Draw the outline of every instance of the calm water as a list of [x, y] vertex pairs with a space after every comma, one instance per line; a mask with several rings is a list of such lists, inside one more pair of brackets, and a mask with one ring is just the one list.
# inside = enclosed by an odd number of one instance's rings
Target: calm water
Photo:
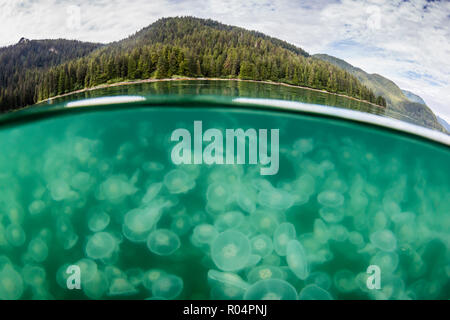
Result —
[[[168, 106], [122, 105], [115, 108], [93, 107], [63, 113], [0, 128], [0, 299], [71, 299], [76, 298], [107, 299], [121, 298], [140, 299], [258, 299], [262, 298], [303, 299], [311, 298], [358, 299], [450, 299], [450, 201], [449, 148], [389, 131], [331, 118], [274, 111], [251, 110], [212, 104], [201, 107], [172, 104]], [[260, 176], [260, 165], [175, 165], [171, 160], [171, 152], [176, 143], [169, 139], [174, 129], [185, 128], [193, 134], [193, 123], [200, 119], [204, 129], [279, 129], [280, 157], [278, 175]], [[67, 268], [73, 265], [81, 267], [81, 290], [67, 288]], [[381, 288], [373, 291], [367, 287], [367, 267], [377, 265], [381, 271]], [[121, 94], [138, 94], [140, 89], [130, 87], [109, 89]], [[206, 88], [204, 92], [197, 83], [195, 89], [211, 95], [224, 88]], [[173, 83], [175, 90], [193, 90], [187, 85]], [[233, 95], [247, 95], [245, 89], [239, 88]]]

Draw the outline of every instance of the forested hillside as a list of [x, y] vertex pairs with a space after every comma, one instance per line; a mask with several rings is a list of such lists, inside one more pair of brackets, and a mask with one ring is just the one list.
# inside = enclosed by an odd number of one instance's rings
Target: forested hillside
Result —
[[365, 100], [385, 106], [386, 102], [382, 96], [375, 97], [374, 93], [348, 72], [327, 62], [312, 58], [303, 50], [288, 43], [256, 32], [221, 24], [211, 20], [184, 17], [161, 19], [126, 39], [99, 48], [77, 59], [68, 59], [64, 62], [44, 68], [31, 67], [23, 71], [16, 92], [2, 91], [0, 98], [0, 105], [4, 110], [29, 104], [57, 95], [84, 88], [117, 81], [153, 78], [166, 78], [176, 76], [203, 77], [234, 78], [275, 81], [321, 89]]

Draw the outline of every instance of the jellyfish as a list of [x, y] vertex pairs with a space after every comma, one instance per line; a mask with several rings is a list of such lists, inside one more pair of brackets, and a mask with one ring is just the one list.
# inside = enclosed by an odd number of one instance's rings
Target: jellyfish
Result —
[[261, 280], [253, 284], [246, 292], [244, 296], [244, 300], [297, 300], [297, 293], [294, 287], [285, 280], [277, 279], [268, 279], [266, 280]]
[[164, 177], [164, 184], [170, 193], [175, 194], [179, 194], [187, 192], [195, 187], [195, 182], [184, 170], [178, 169], [174, 169], [166, 174]]
[[319, 214], [324, 221], [328, 223], [338, 223], [342, 221], [343, 219], [345, 214], [343, 209], [341, 208], [323, 207], [319, 210]]
[[306, 280], [306, 284], [308, 285], [313, 284], [325, 290], [329, 290], [330, 286], [331, 288], [332, 281], [330, 277], [327, 273], [319, 271], [318, 271], [311, 273]]
[[46, 277], [46, 273], [45, 269], [39, 266], [30, 265], [26, 264], [22, 270], [23, 281], [28, 285], [33, 287], [37, 287], [41, 286], [45, 283]]
[[86, 245], [86, 252], [87, 256], [93, 259], [103, 259], [111, 257], [117, 246], [116, 240], [110, 233], [106, 232], [99, 232], [90, 237]]
[[153, 183], [148, 187], [146, 192], [143, 198], [142, 199], [142, 203], [145, 204], [149, 203], [158, 195], [162, 188], [163, 184], [161, 183]]
[[281, 256], [285, 256], [286, 254], [286, 249], [287, 243], [291, 240], [296, 238], [296, 231], [294, 225], [291, 223], [286, 223], [288, 222], [284, 223], [281, 223], [275, 230], [273, 236], [273, 245], [276, 253]]
[[317, 198], [318, 202], [322, 205], [326, 207], [339, 207], [343, 205], [344, 201], [344, 196], [340, 193], [336, 191], [331, 190], [327, 190], [322, 192], [317, 196]]
[[219, 233], [214, 226], [213, 226], [209, 224], [200, 224], [195, 227], [193, 231], [193, 236], [194, 242], [201, 244], [209, 244], [217, 237]]
[[233, 199], [233, 195], [230, 190], [229, 186], [223, 183], [216, 182], [209, 185], [207, 190], [206, 197], [209, 207], [215, 211], [220, 210], [226, 207]]
[[40, 200], [35, 200], [29, 205], [28, 209], [31, 215], [37, 215], [41, 213], [42, 213], [46, 206], [44, 201]]
[[225, 231], [225, 230], [233, 228], [237, 228], [241, 225], [244, 220], [244, 216], [241, 212], [237, 211], [229, 211], [218, 216], [215, 221], [214, 224], [218, 231], [221, 232]]
[[82, 285], [82, 288], [86, 296], [90, 298], [91, 299], [101, 299], [104, 295], [108, 289], [108, 280], [103, 272], [99, 271], [97, 271], [90, 280]]
[[180, 247], [180, 239], [175, 233], [170, 230], [166, 229], [158, 229], [151, 232], [148, 237], [147, 242], [147, 246], [150, 251], [155, 254], [163, 256], [171, 255], [173, 253]]
[[6, 264], [0, 271], [0, 300], [15, 300], [19, 299], [22, 295], [24, 290], [24, 285], [23, 280], [20, 274], [14, 269], [12, 265]]
[[207, 278], [208, 276], [208, 281], [212, 284], [220, 284], [224, 285], [233, 286], [243, 290], [247, 290], [249, 286], [247, 282], [244, 281], [241, 277], [234, 273], [228, 272], [222, 272], [215, 270], [209, 270], [208, 273]]
[[90, 231], [94, 232], [98, 232], [103, 230], [109, 225], [110, 221], [110, 216], [106, 213], [102, 211], [98, 211], [100, 212], [93, 212], [89, 215], [88, 220], [88, 227]]
[[100, 185], [98, 200], [106, 200], [113, 203], [116, 203], [121, 201], [127, 196], [133, 195], [137, 192], [137, 188], [126, 179], [126, 177], [119, 175], [111, 176]]
[[36, 262], [40, 263], [46, 260], [48, 255], [48, 247], [45, 241], [38, 237], [36, 237], [29, 242], [28, 249], [28, 253], [32, 259]]
[[84, 172], [79, 172], [73, 176], [70, 182], [70, 186], [76, 190], [83, 192], [87, 192], [91, 187], [93, 183], [93, 179], [92, 178], [88, 173]]
[[111, 283], [109, 287], [108, 294], [110, 296], [127, 296], [136, 294], [138, 292], [134, 286], [130, 284], [128, 280], [124, 278], [114, 278]]
[[252, 252], [264, 258], [273, 252], [273, 245], [272, 241], [270, 237], [264, 234], [261, 234], [254, 237], [250, 240]]
[[302, 139], [298, 139], [293, 145], [293, 148], [298, 151], [302, 154], [306, 154], [310, 152], [314, 149], [314, 140], [311, 138], [300, 138]]
[[361, 233], [355, 231], [351, 231], [348, 236], [350, 243], [352, 243], [358, 249], [362, 249], [365, 245], [364, 238]]
[[384, 275], [385, 274], [391, 274], [397, 269], [399, 262], [399, 256], [394, 252], [389, 252], [379, 251], [376, 255], [371, 258], [370, 263], [372, 265], [376, 265], [380, 268]]
[[171, 223], [170, 229], [179, 236], [183, 236], [189, 232], [192, 226], [192, 220], [190, 216], [186, 214], [179, 214], [175, 216], [174, 216]]
[[146, 271], [143, 276], [142, 283], [143, 285], [146, 289], [151, 291], [153, 284], [162, 277], [166, 275], [166, 272], [160, 269], [151, 269], [147, 271]]
[[274, 279], [283, 279], [284, 277], [284, 272], [279, 267], [275, 266], [267, 265], [262, 265], [264, 266], [259, 266], [252, 269], [250, 271], [247, 276], [248, 281], [252, 284], [256, 282], [261, 280]]
[[252, 214], [256, 209], [256, 202], [255, 197], [256, 199], [256, 194], [253, 192], [245, 190], [240, 190], [240, 191], [237, 195], [237, 203], [241, 210], [250, 214]]
[[308, 277], [309, 273], [309, 265], [307, 259], [306, 253], [301, 243], [297, 240], [290, 240], [286, 247], [286, 258], [288, 265], [291, 270], [300, 280], [304, 280]]
[[65, 216], [59, 216], [56, 222], [56, 235], [58, 239], [59, 242], [65, 250], [68, 250], [72, 248], [78, 241], [78, 235], [75, 233], [72, 225], [69, 218]]
[[84, 258], [75, 263], [80, 269], [81, 275], [82, 275], [81, 280], [82, 285], [90, 281], [94, 278], [98, 271], [98, 267], [96, 263], [92, 260], [90, 259]]
[[348, 293], [353, 291], [358, 288], [357, 287], [356, 277], [351, 271], [344, 269], [336, 272], [333, 278], [334, 278], [334, 284], [335, 286], [338, 291], [344, 293]]
[[342, 225], [331, 225], [329, 229], [331, 239], [336, 240], [334, 241], [342, 242], [347, 240], [349, 234], [347, 229]]
[[142, 283], [144, 276], [144, 272], [142, 269], [138, 268], [132, 268], [127, 270], [126, 269], [125, 273], [129, 282], [134, 286], [138, 286]]
[[211, 255], [212, 259], [218, 268], [224, 271], [237, 271], [243, 268], [247, 265], [251, 252], [250, 241], [245, 235], [238, 231], [232, 230], [227, 230], [217, 236], [211, 245]]
[[152, 207], [146, 210], [141, 208], [132, 210], [126, 213], [124, 219], [124, 223], [122, 227], [123, 234], [132, 242], [143, 242], [147, 239], [150, 232], [156, 225], [160, 218], [162, 213], [160, 209], [156, 207]]
[[313, 176], [309, 174], [304, 174], [294, 181], [294, 190], [301, 195], [303, 195], [309, 197], [313, 194], [315, 193], [315, 180]]
[[397, 246], [397, 240], [395, 236], [390, 230], [384, 229], [383, 230], [379, 230], [375, 232], [370, 235], [370, 240], [373, 245], [381, 250], [389, 252], [392, 251], [396, 250]]
[[281, 262], [281, 257], [276, 254], [270, 254], [265, 257], [264, 258], [262, 261], [263, 264], [266, 265], [280, 266]]
[[183, 282], [182, 278], [178, 277], [177, 275], [166, 274], [161, 276], [158, 280], [155, 281], [152, 286], [152, 293], [154, 297], [159, 297], [164, 298], [169, 300], [177, 298], [181, 293], [183, 289]]
[[164, 170], [164, 165], [158, 162], [147, 162], [142, 165], [142, 169], [147, 172], [156, 172]]
[[260, 210], [256, 210], [255, 213], [250, 216], [250, 221], [256, 230], [260, 232], [269, 236], [272, 236], [274, 232], [278, 225], [278, 220], [275, 213]]
[[318, 242], [323, 243], [327, 243], [327, 242], [329, 239], [329, 230], [326, 224], [320, 219], [316, 219], [314, 222], [313, 229], [314, 233], [314, 237]]
[[302, 289], [299, 294], [299, 300], [333, 300], [333, 299], [330, 293], [324, 289], [314, 284], [309, 284]]
[[21, 246], [25, 243], [26, 237], [25, 231], [23, 229], [19, 224], [10, 224], [6, 229], [6, 238], [10, 244], [11, 245], [17, 247]]
[[65, 180], [61, 179], [57, 179], [50, 182], [48, 187], [50, 191], [51, 197], [56, 201], [60, 201], [72, 198], [77, 194], [72, 190], [71, 189], [69, 185]]

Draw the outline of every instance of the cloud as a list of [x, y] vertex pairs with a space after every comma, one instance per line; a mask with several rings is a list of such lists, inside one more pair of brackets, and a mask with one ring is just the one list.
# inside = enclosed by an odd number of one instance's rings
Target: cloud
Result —
[[[229, 0], [80, 0], [76, 1], [60, 0], [0, 0], [0, 46], [16, 43], [22, 37], [37, 39], [48, 38], [66, 38], [105, 43], [121, 39], [165, 16], [190, 15], [218, 20], [225, 23], [263, 32], [300, 46], [311, 53], [329, 53], [369, 72], [378, 73], [391, 79], [403, 88], [419, 94], [439, 115], [450, 121], [450, 20], [450, 1], [404, 0], [305, 0], [301, 1], [283, 0]], [[79, 18], [75, 9], [79, 7]]]

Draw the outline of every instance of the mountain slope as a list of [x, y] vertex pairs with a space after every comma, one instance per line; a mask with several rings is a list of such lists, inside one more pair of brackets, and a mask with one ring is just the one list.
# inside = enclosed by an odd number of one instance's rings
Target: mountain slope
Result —
[[[267, 80], [305, 86], [346, 95], [384, 106], [386, 101], [381, 97], [376, 97], [374, 93], [349, 73], [329, 63], [312, 58], [302, 49], [277, 39], [256, 32], [222, 24], [214, 21], [189, 17], [161, 19], [124, 40], [101, 47], [78, 59], [73, 59], [40, 72], [33, 70], [24, 77], [23, 81], [30, 84], [24, 87], [27, 91], [26, 96], [35, 98], [30, 103], [76, 90], [101, 84], [129, 80], [153, 78], [167, 78], [175, 76], [233, 78], [260, 80]], [[0, 96], [0, 105], [10, 108], [18, 105], [14, 103], [13, 97], [9, 92]]]
[[364, 85], [373, 90], [375, 95], [382, 95], [386, 100], [388, 109], [401, 113], [413, 119], [415, 123], [444, 132], [444, 129], [438, 121], [436, 117], [429, 107], [424, 103], [419, 102], [408, 99], [400, 88], [392, 81], [377, 74], [370, 74], [359, 68], [355, 67], [343, 60], [326, 54], [316, 54], [313, 57], [333, 64], [349, 72], [361, 81]]
[[419, 96], [411, 92], [406, 90], [402, 90], [402, 92], [408, 100], [425, 105], [426, 105], [425, 101]]
[[450, 124], [443, 119], [438, 116], [436, 116], [438, 121], [446, 130], [449, 135], [450, 133]]

